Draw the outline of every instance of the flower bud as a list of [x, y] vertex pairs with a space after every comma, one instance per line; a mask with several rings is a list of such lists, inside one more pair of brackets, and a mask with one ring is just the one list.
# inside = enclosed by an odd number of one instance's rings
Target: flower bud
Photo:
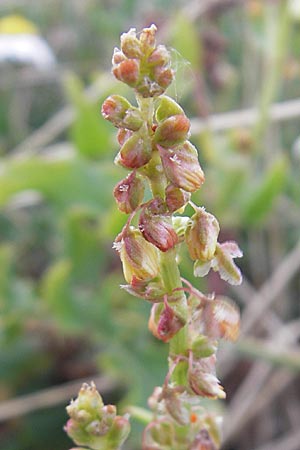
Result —
[[165, 95], [160, 97], [158, 106], [156, 110], [155, 115], [157, 122], [161, 122], [169, 117], [177, 115], [184, 115], [184, 112], [182, 108], [171, 98]]
[[112, 63], [114, 66], [121, 63], [122, 62], [126, 60], [126, 58], [122, 51], [119, 48], [115, 47], [114, 50], [112, 59]]
[[118, 80], [123, 82], [130, 86], [131, 87], [135, 87], [137, 84], [139, 77], [140, 69], [139, 65], [139, 61], [136, 59], [127, 59], [118, 64], [114, 67], [112, 71], [114, 75]]
[[104, 406], [101, 397], [97, 391], [95, 386], [92, 382], [91, 386], [84, 384], [79, 393], [78, 398], [67, 407], [67, 411], [70, 417], [64, 429], [70, 437], [78, 445], [82, 445], [101, 450], [105, 450], [109, 448], [119, 449], [129, 434], [130, 426], [128, 420], [124, 417], [116, 416], [116, 407], [113, 405]]
[[133, 131], [137, 131], [141, 126], [143, 122], [138, 109], [131, 106], [131, 105], [124, 97], [117, 95], [112, 95], [105, 100], [102, 106], [102, 114], [105, 119], [113, 123], [116, 127], [120, 128], [120, 127], [129, 129]]
[[135, 171], [134, 171], [124, 179], [119, 182], [114, 189], [114, 196], [118, 206], [119, 210], [127, 214], [129, 214], [135, 210], [141, 203], [143, 199], [144, 193], [144, 184], [140, 178], [138, 178]]
[[187, 228], [185, 237], [189, 252], [190, 255], [193, 260], [209, 261], [213, 258], [216, 248], [220, 228], [217, 219], [212, 214], [208, 213], [202, 208], [198, 208], [196, 213], [192, 217], [190, 222]]
[[150, 138], [142, 136], [138, 133], [133, 133], [124, 143], [121, 148], [120, 151], [115, 160], [115, 163], [123, 166], [124, 167], [133, 169], [142, 167], [150, 161], [152, 154], [152, 148]]
[[151, 313], [148, 325], [149, 329], [155, 337], [167, 343], [171, 338], [175, 336], [180, 329], [185, 325], [185, 321], [182, 318], [175, 314], [174, 310], [165, 302], [164, 304], [160, 303], [156, 303], [152, 306]]
[[187, 204], [190, 199], [191, 195], [190, 193], [183, 190], [172, 184], [169, 184], [165, 190], [166, 202], [169, 211], [172, 213], [182, 208]]
[[128, 228], [125, 228], [122, 233], [118, 237], [115, 243], [114, 247], [119, 251], [121, 260], [123, 265], [123, 270], [126, 281], [130, 284], [132, 283], [134, 277], [139, 280], [146, 281], [150, 280], [156, 277], [159, 272], [158, 251], [155, 246], [154, 246], [145, 240], [139, 230], [132, 227]]
[[106, 447], [103, 447], [103, 450], [107, 450], [108, 448], [115, 449], [120, 449], [122, 445], [127, 438], [130, 432], [130, 424], [127, 418], [123, 416], [116, 416], [116, 417], [110, 430], [109, 435], [107, 440], [108, 444]]
[[219, 398], [224, 399], [226, 395], [223, 388], [219, 383], [219, 381], [215, 375], [215, 354], [213, 356], [190, 362], [188, 372], [188, 380], [190, 388], [198, 395], [205, 397], [214, 398]]
[[133, 134], [133, 132], [129, 130], [124, 128], [120, 128], [118, 131], [117, 135], [117, 139], [120, 145], [123, 146], [123, 145]]
[[238, 285], [242, 283], [242, 277], [240, 269], [234, 264], [233, 258], [240, 257], [243, 255], [237, 244], [229, 241], [221, 244], [217, 244], [214, 260], [213, 258], [212, 263], [212, 267], [214, 271], [219, 271], [220, 277], [224, 280], [233, 285]]
[[182, 114], [169, 117], [159, 124], [155, 132], [154, 141], [160, 145], [166, 148], [175, 146], [183, 142], [187, 139], [190, 126], [190, 122], [186, 116]]
[[140, 217], [139, 224], [139, 228], [143, 235], [146, 240], [154, 245], [163, 252], [165, 252], [174, 247], [178, 242], [178, 237], [175, 231], [172, 226], [171, 218], [165, 215], [161, 214], [156, 214], [155, 209], [159, 208], [157, 204], [159, 202], [162, 207], [163, 203], [161, 199], [153, 199], [142, 211]]
[[140, 36], [140, 42], [143, 48], [143, 53], [147, 52], [148, 54], [149, 50], [156, 48], [155, 47], [155, 36], [157, 29], [156, 25], [152, 24], [149, 28], [144, 28], [141, 33]]
[[127, 58], [136, 58], [138, 59], [142, 57], [142, 53], [141, 46], [140, 42], [136, 36], [136, 29], [132, 28], [126, 33], [123, 33], [120, 38], [121, 42], [121, 49]]
[[176, 186], [188, 192], [194, 192], [200, 188], [204, 181], [204, 174], [199, 164], [197, 152], [196, 148], [188, 141], [181, 146], [173, 150], [171, 149], [166, 149], [158, 145], [158, 147], [165, 173], [170, 182]]
[[171, 57], [169, 52], [164, 45], [158, 45], [154, 50], [149, 57], [147, 62], [152, 66], [159, 66], [164, 67], [169, 65], [171, 61]]
[[167, 88], [172, 82], [174, 78], [174, 74], [173, 70], [169, 68], [163, 69], [159, 67], [155, 69], [154, 74], [154, 79], [163, 90], [167, 89]]

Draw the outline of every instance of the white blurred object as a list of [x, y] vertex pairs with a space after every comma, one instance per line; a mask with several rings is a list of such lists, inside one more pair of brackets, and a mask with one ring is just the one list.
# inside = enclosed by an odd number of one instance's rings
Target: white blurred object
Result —
[[6, 63], [22, 65], [29, 65], [41, 70], [52, 68], [57, 63], [53, 52], [47, 43], [39, 34], [38, 30], [34, 24], [23, 17], [18, 15], [11, 15], [0, 19], [0, 63]]
[[300, 19], [300, 0], [289, 0], [289, 1], [288, 5], [290, 14], [292, 18], [299, 21]]
[[0, 62], [25, 65], [31, 65], [39, 69], [43, 70], [54, 67], [57, 61], [51, 49], [45, 41], [45, 40], [36, 35], [29, 35], [23, 34], [13, 35], [7, 34], [9, 35], [0, 35]]

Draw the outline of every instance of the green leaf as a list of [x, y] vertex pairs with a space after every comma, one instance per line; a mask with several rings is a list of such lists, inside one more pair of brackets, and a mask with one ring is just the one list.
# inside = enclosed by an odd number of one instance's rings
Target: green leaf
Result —
[[63, 158], [54, 156], [52, 158], [44, 156], [36, 156], [25, 159], [10, 159], [2, 162], [0, 177], [0, 206], [4, 205], [10, 200], [13, 195], [26, 190], [36, 190], [43, 194], [47, 199], [53, 202], [60, 208], [64, 209], [68, 206], [82, 204], [98, 211], [102, 211], [112, 203], [112, 190], [113, 186], [119, 179], [118, 171], [110, 164], [103, 164], [99, 165], [77, 158], [72, 155]]
[[69, 74], [65, 80], [65, 86], [68, 97], [76, 111], [76, 117], [70, 128], [70, 138], [79, 152], [87, 158], [95, 159], [99, 159], [106, 155], [111, 148], [111, 137], [114, 129], [111, 125], [105, 121], [101, 115], [100, 110], [101, 100], [96, 104], [87, 99], [84, 93], [83, 85], [77, 77], [73, 74]]
[[243, 223], [247, 226], [253, 226], [261, 224], [266, 218], [269, 212], [271, 211], [275, 201], [278, 196], [282, 191], [285, 185], [289, 168], [287, 160], [284, 158], [280, 157], [273, 163], [267, 171], [258, 187], [252, 192], [242, 206], [242, 210], [241, 214]]

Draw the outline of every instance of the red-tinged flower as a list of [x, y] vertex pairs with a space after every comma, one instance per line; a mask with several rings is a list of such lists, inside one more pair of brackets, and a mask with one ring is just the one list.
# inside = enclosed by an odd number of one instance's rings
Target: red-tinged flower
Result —
[[126, 33], [123, 33], [120, 38], [121, 42], [121, 49], [124, 55], [128, 58], [133, 58], [140, 59], [143, 55], [143, 53], [140, 42], [136, 35], [136, 29], [132, 28]]
[[174, 147], [179, 144], [184, 142], [188, 137], [190, 126], [190, 122], [188, 118], [183, 114], [179, 114], [167, 118], [158, 125], [155, 132], [154, 138], [154, 142], [166, 148]]
[[152, 154], [152, 147], [150, 139], [144, 136], [142, 136], [137, 132], [131, 135], [124, 143], [121, 148], [114, 162], [121, 165], [126, 168], [132, 169], [136, 169], [141, 167], [145, 165], [150, 161]]
[[126, 280], [130, 285], [134, 278], [144, 281], [150, 281], [158, 275], [160, 270], [158, 252], [157, 248], [145, 240], [140, 231], [132, 227], [126, 227], [116, 240], [114, 246], [119, 252], [123, 267], [123, 272]]
[[134, 171], [124, 179], [119, 182], [114, 189], [114, 196], [118, 206], [119, 210], [127, 214], [129, 214], [135, 210], [141, 203], [143, 199], [144, 195], [144, 184], [142, 180], [138, 177], [135, 171]]
[[139, 228], [146, 240], [154, 245], [164, 253], [174, 247], [179, 242], [178, 237], [172, 225], [172, 222], [170, 217], [164, 214], [160, 214], [160, 211], [164, 209], [164, 205], [162, 199], [156, 198], [145, 207], [143, 209], [140, 216], [139, 224]]
[[118, 80], [123, 82], [131, 87], [135, 87], [137, 84], [139, 79], [140, 69], [140, 64], [138, 60], [136, 59], [125, 59], [125, 60], [121, 62], [114, 67], [112, 71], [114, 75]]
[[148, 28], [144, 28], [140, 34], [140, 42], [142, 46], [143, 50], [143, 54], [148, 54], [155, 48], [156, 40], [155, 36], [156, 34], [157, 28], [155, 24], [153, 24]]
[[120, 145], [123, 146], [124, 143], [132, 136], [133, 132], [129, 130], [124, 128], [120, 128], [118, 131], [117, 135], [117, 139]]
[[188, 370], [188, 379], [189, 385], [192, 391], [201, 396], [211, 398], [217, 398], [224, 399], [226, 395], [222, 386], [220, 385], [215, 373], [215, 365], [216, 361], [215, 354], [207, 358], [203, 358], [196, 360], [191, 359]]
[[196, 212], [192, 217], [187, 227], [185, 237], [189, 252], [190, 255], [193, 260], [201, 260], [202, 262], [209, 261], [213, 258], [216, 250], [218, 236], [220, 229], [218, 221], [212, 214], [208, 213], [202, 208], [198, 208]]
[[173, 185], [174, 184], [169, 184], [165, 190], [166, 202], [169, 212], [172, 213], [185, 207], [188, 202], [189, 202], [191, 195], [190, 193], [183, 190], [178, 187]]
[[147, 62], [152, 66], [166, 66], [170, 64], [171, 60], [170, 54], [169, 52], [164, 45], [158, 45], [153, 51], [148, 58]]
[[204, 181], [204, 174], [199, 164], [197, 150], [190, 142], [186, 141], [184, 144], [174, 149], [166, 149], [159, 145], [158, 147], [165, 173], [170, 182], [176, 186], [188, 192], [194, 192], [200, 188]]
[[153, 335], [164, 342], [167, 342], [175, 336], [181, 328], [185, 325], [185, 321], [174, 312], [173, 308], [169, 306], [168, 302], [165, 301], [164, 304], [160, 303], [156, 303], [152, 306], [151, 313], [149, 320], [148, 326]]
[[174, 78], [174, 73], [172, 69], [170, 68], [164, 68], [156, 67], [154, 73], [154, 79], [163, 90], [167, 89], [172, 82]]
[[130, 130], [135, 131], [139, 130], [143, 122], [140, 113], [138, 109], [133, 107], [124, 97], [117, 95], [112, 95], [105, 100], [102, 106], [102, 110], [101, 111], [104, 118], [112, 123], [119, 128], [126, 128]]

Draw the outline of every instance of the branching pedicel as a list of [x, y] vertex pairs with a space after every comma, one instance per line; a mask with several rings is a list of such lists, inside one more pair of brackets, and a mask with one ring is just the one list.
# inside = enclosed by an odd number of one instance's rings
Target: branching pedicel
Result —
[[[236, 340], [239, 329], [239, 313], [237, 307], [227, 298], [203, 294], [180, 276], [177, 260], [177, 252], [180, 244], [185, 244], [194, 263], [194, 275], [203, 277], [212, 269], [219, 272], [221, 278], [232, 284], [241, 284], [241, 273], [232, 259], [243, 255], [235, 242], [218, 243], [219, 224], [216, 218], [202, 207], [195, 206], [190, 200], [191, 194], [199, 189], [204, 181], [204, 174], [199, 164], [197, 150], [188, 140], [190, 123], [181, 107], [172, 99], [163, 93], [173, 80], [169, 51], [162, 45], [155, 46], [156, 26], [142, 30], [138, 38], [134, 29], [121, 35], [121, 50], [115, 49], [113, 57], [113, 75], [134, 89], [138, 107], [132, 106], [124, 97], [113, 95], [106, 99], [102, 107], [102, 115], [119, 129], [118, 138], [121, 148], [114, 162], [131, 171], [129, 175], [116, 185], [114, 195], [119, 209], [129, 215], [127, 223], [116, 239], [114, 246], [120, 256], [127, 285], [121, 286], [133, 295], [153, 303], [148, 327], [157, 339], [170, 343], [169, 370], [163, 386], [155, 388], [148, 402], [154, 417], [144, 431], [142, 450], [214, 450], [220, 447], [219, 419], [201, 406], [201, 398], [225, 398], [225, 393], [216, 376], [216, 354], [218, 339]], [[127, 418], [115, 415], [115, 408], [110, 405], [104, 408], [101, 398], [94, 387], [85, 386], [77, 399], [67, 408], [71, 418], [66, 428], [70, 436], [79, 445], [87, 445], [96, 450], [119, 449], [128, 435], [129, 425]], [[189, 202], [195, 212], [191, 218], [180, 215]], [[144, 203], [144, 187], [148, 182], [153, 198]], [[91, 406], [86, 399], [88, 394]]]

